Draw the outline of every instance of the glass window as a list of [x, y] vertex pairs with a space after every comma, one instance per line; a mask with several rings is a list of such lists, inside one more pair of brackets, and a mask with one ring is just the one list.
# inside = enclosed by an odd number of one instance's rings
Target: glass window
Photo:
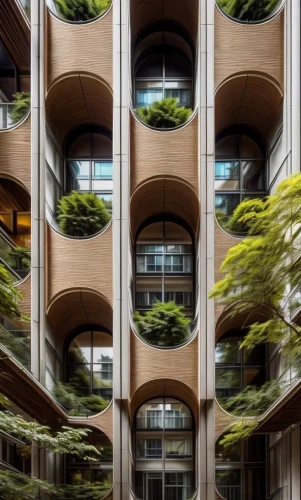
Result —
[[113, 166], [112, 162], [94, 162], [93, 179], [108, 179], [108, 180], [113, 178]]
[[136, 90], [136, 107], [145, 107], [149, 106], [155, 102], [163, 99], [163, 88], [149, 89], [145, 88], [147, 89], [140, 89]]
[[[137, 497], [143, 500], [185, 500], [191, 497], [195, 491], [193, 449], [192, 415], [188, 407], [178, 400], [166, 398], [160, 398], [146, 402], [140, 407], [136, 416], [136, 452], [135, 461], [136, 465], [135, 484], [135, 489]], [[142, 463], [141, 460], [148, 460], [149, 464]]]
[[113, 367], [113, 357], [112, 336], [107, 333], [99, 331], [87, 331], [76, 336], [69, 345], [67, 357], [67, 380], [76, 391], [79, 396], [88, 396], [94, 394], [105, 400], [110, 401], [112, 397]]

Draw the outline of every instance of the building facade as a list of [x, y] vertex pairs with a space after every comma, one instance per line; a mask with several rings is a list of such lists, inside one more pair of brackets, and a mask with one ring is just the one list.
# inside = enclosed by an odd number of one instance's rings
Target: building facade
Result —
[[[54, 428], [64, 424], [91, 428], [90, 441], [103, 451], [99, 462], [84, 462], [32, 449], [31, 459], [20, 454], [20, 442], [12, 436], [0, 434], [0, 468], [32, 475], [56, 484], [99, 485], [108, 500], [299, 500], [301, 496], [301, 381], [283, 368], [279, 347], [256, 349], [249, 355], [238, 349], [247, 328], [246, 317], [228, 318], [221, 306], [208, 297], [228, 250], [245, 236], [241, 228], [230, 228], [229, 219], [240, 200], [273, 194], [279, 183], [292, 173], [300, 171], [300, 0], [270, 1], [270, 8], [256, 10], [249, 15], [227, 10], [227, 2], [210, 0], [112, 0], [94, 17], [82, 19], [62, 11], [57, 0], [0, 0], [0, 261], [23, 296], [22, 311], [31, 318], [28, 323], [1, 316], [0, 321], [0, 391], [11, 400], [10, 411]], [[261, 418], [257, 433], [226, 453], [218, 442], [236, 418], [224, 409], [221, 401], [252, 385], [261, 385], [267, 380], [281, 377], [291, 381], [288, 390]], [[94, 193], [106, 209], [110, 220], [91, 235], [65, 235], [57, 218], [59, 199], [71, 192]], [[186, 333], [173, 340], [143, 335], [138, 327], [137, 312], [143, 317], [157, 302], [170, 303], [185, 307]], [[173, 98], [178, 106], [190, 111], [185, 122], [171, 127], [144, 123], [138, 110], [166, 98]]]

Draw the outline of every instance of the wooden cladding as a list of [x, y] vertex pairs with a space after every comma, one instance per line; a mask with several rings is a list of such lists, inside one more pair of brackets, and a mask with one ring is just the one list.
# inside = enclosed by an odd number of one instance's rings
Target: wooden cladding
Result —
[[13, 61], [19, 72], [30, 72], [30, 59], [31, 51], [30, 40], [31, 36], [30, 31], [30, 26], [25, 14], [14, 0], [0, 0], [0, 10], [1, 14], [0, 19], [0, 40], [4, 45], [6, 49]]
[[215, 12], [215, 89], [224, 81], [237, 72], [263, 72], [275, 80], [280, 87], [283, 88], [284, 82], [284, 14], [283, 12], [268, 22], [257, 24], [242, 24], [227, 19], [216, 7]]
[[276, 124], [282, 109], [283, 94], [279, 86], [264, 74], [256, 74], [249, 72], [246, 73], [234, 75], [221, 85], [217, 91], [215, 102], [215, 126], [217, 134], [225, 128], [241, 124], [247, 125], [256, 129], [267, 139], [271, 130]]
[[[187, 345], [181, 348], [172, 350], [160, 349], [156, 349], [146, 345], [131, 331], [131, 399], [137, 393], [141, 393], [136, 402], [134, 398], [135, 410], [146, 400], [155, 397], [167, 395], [171, 397], [178, 397], [188, 404], [191, 409], [196, 411], [196, 409], [190, 407], [193, 401], [193, 397], [197, 398], [198, 390], [198, 339], [197, 337]], [[141, 387], [146, 383], [146, 390], [141, 392]], [[187, 396], [185, 387], [190, 388], [189, 396]], [[181, 394], [181, 385], [183, 385], [183, 394]], [[172, 392], [175, 385], [175, 392]]]
[[164, 20], [171, 21], [182, 25], [195, 41], [197, 36], [198, 20], [198, 0], [130, 0], [131, 24], [131, 28], [132, 38], [134, 38], [140, 30], [153, 23]]
[[111, 404], [105, 411], [98, 415], [89, 418], [84, 420], [84, 422], [83, 422], [85, 426], [90, 425], [94, 427], [96, 427], [101, 430], [112, 440], [113, 440], [113, 405]]
[[132, 235], [135, 236], [141, 224], [149, 218], [158, 215], [171, 214], [179, 217], [183, 219], [196, 234], [199, 220], [199, 200], [195, 191], [183, 180], [179, 178], [165, 177], [151, 177], [137, 188], [132, 197], [131, 202], [131, 227]]
[[12, 179], [19, 180], [30, 192], [31, 186], [31, 121], [29, 116], [23, 124], [11, 130], [1, 131], [0, 134], [0, 175], [7, 175]]
[[46, 111], [50, 119], [50, 123], [56, 130], [60, 136], [61, 143], [66, 135], [73, 128], [85, 124], [94, 124], [105, 127], [112, 132], [113, 110], [113, 97], [110, 89], [105, 83], [95, 76], [84, 73], [78, 73], [76, 74], [68, 75], [55, 83], [49, 90], [46, 101]]
[[97, 236], [86, 239], [72, 239], [55, 232], [48, 225], [47, 234], [48, 272], [47, 288], [48, 296], [48, 303], [52, 300], [54, 296], [62, 292], [67, 289], [86, 288], [91, 288], [103, 295], [110, 303], [112, 300], [112, 224], [105, 231]]
[[138, 122], [132, 115], [131, 117], [131, 134], [130, 138], [131, 142], [131, 191], [133, 192], [136, 186], [148, 178], [151, 172], [152, 176], [161, 175], [172, 175], [177, 176], [190, 183], [197, 193], [198, 189], [198, 120], [197, 116], [187, 125], [173, 132], [165, 132], [152, 130]]
[[87, 72], [94, 73], [105, 81], [112, 87], [113, 79], [113, 36], [112, 23], [113, 9], [99, 19], [93, 22], [85, 24], [72, 24], [60, 21], [48, 12], [48, 39], [48, 87], [52, 84], [54, 80], [69, 72]]

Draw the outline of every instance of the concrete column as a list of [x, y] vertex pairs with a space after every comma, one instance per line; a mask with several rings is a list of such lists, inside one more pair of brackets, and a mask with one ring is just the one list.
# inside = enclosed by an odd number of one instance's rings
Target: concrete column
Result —
[[45, 283], [44, 278], [45, 260], [44, 256], [45, 250], [45, 153], [44, 149], [45, 137], [45, 128], [44, 109], [45, 95], [44, 72], [44, 2], [37, 0], [31, 0], [31, 7], [31, 218], [32, 224], [31, 247], [32, 262], [31, 275], [31, 351], [32, 355], [31, 370], [38, 379], [42, 381], [41, 361], [45, 363]]
[[301, 9], [300, 0], [292, 0], [291, 5], [287, 7], [291, 12], [291, 66], [290, 70], [291, 80], [291, 119], [292, 157], [292, 172], [300, 172], [301, 164], [300, 146], [301, 137], [300, 116], [301, 110], [300, 87], [301, 86], [300, 81], [301, 70], [300, 57], [301, 35], [300, 31], [301, 27], [300, 20], [300, 15]]
[[113, 50], [113, 85], [114, 101], [113, 120], [114, 124], [113, 133], [114, 178], [113, 191], [113, 324], [114, 370], [113, 395], [114, 399], [113, 404], [114, 454], [113, 462], [114, 466], [114, 500], [127, 500], [129, 496], [129, 421], [127, 407], [127, 402], [129, 398], [129, 360], [130, 344], [129, 340], [128, 295], [129, 229], [129, 199], [130, 195], [129, 180], [128, 146], [129, 142], [129, 124], [128, 59], [128, 0], [115, 0], [113, 8], [113, 25], [114, 29]]
[[212, 300], [208, 300], [208, 294], [214, 283], [214, 141], [214, 41], [213, 37], [214, 27], [214, 0], [200, 0], [199, 41], [199, 176], [200, 208], [201, 217], [200, 238], [199, 244], [200, 248], [200, 273], [199, 277], [200, 289], [200, 325], [199, 348], [200, 357], [199, 364], [200, 431], [199, 436], [199, 496], [201, 500], [212, 500], [214, 496], [214, 406], [215, 389], [214, 380], [214, 304]]

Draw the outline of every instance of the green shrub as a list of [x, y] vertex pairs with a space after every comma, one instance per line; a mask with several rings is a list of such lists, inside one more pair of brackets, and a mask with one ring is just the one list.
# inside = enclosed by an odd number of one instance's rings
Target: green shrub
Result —
[[247, 199], [242, 201], [235, 209], [233, 213], [229, 218], [227, 224], [222, 225], [224, 228], [235, 234], [248, 234], [252, 228], [257, 217], [257, 215], [263, 213], [266, 207], [264, 199], [255, 198], [257, 199]]
[[192, 110], [189, 108], [181, 107], [177, 105], [177, 100], [174, 98], [169, 98], [159, 101], [155, 102], [149, 106], [145, 107], [137, 108], [136, 112], [138, 116], [142, 121], [151, 126], [157, 128], [173, 128], [183, 124], [188, 120], [192, 113]]
[[59, 227], [62, 232], [67, 235], [80, 237], [93, 235], [101, 230], [110, 220], [110, 215], [106, 209], [102, 200], [92, 193], [81, 193], [73, 190], [71, 193], [61, 198], [58, 203], [58, 216], [57, 218]]
[[30, 110], [31, 99], [30, 96], [30, 92], [17, 92], [17, 93], [13, 95], [13, 99], [12, 102], [13, 106], [13, 110], [11, 111], [10, 116], [13, 123], [14, 124], [15, 124], [22, 120]]
[[242, 21], [249, 22], [260, 21], [265, 19], [275, 10], [279, 3], [279, 0], [217, 0], [217, 4], [221, 9], [224, 12], [228, 15], [234, 18]]
[[57, 8], [58, 13], [65, 19], [71, 21], [76, 21], [78, 22], [90, 20], [98, 16], [106, 10], [111, 4], [111, 0], [54, 0]]
[[65, 384], [59, 381], [53, 389], [53, 394], [57, 401], [68, 411], [71, 416], [90, 415], [99, 413], [106, 409], [110, 402], [110, 401], [104, 399], [97, 395], [83, 396], [78, 395], [76, 390], [72, 384]]
[[30, 269], [31, 265], [31, 250], [28, 248], [17, 246], [10, 249], [10, 256], [14, 259], [20, 260], [20, 267], [23, 269]]
[[153, 304], [152, 310], [148, 311], [144, 314], [140, 314], [139, 312], [135, 312], [134, 319], [138, 332], [148, 344], [164, 347], [171, 347], [183, 344], [188, 336], [188, 327], [191, 321], [184, 315], [184, 306], [177, 306], [173, 301], [165, 303], [157, 302]]
[[243, 391], [236, 395], [219, 401], [226, 410], [236, 416], [259, 416], [266, 412], [281, 395], [282, 392], [281, 387], [278, 381], [274, 380], [265, 383], [263, 386], [259, 388], [255, 386], [247, 386]]

